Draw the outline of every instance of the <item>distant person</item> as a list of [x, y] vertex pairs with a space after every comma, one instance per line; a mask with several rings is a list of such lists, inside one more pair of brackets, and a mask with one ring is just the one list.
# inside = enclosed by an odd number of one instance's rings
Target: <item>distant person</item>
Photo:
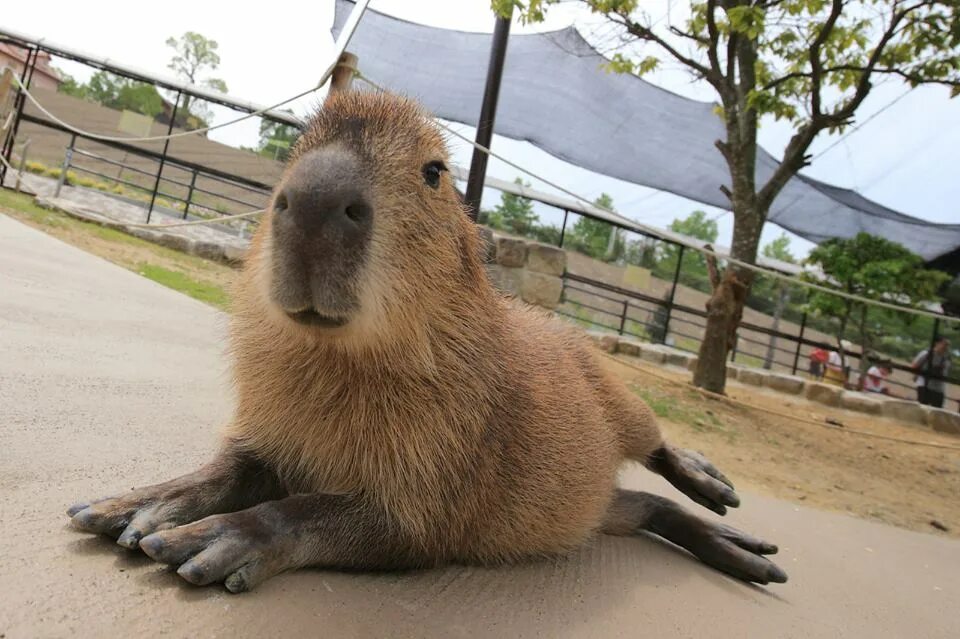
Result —
[[[947, 376], [951, 365], [949, 349], [950, 343], [946, 337], [940, 337], [934, 342], [931, 358], [929, 349], [923, 350], [916, 356], [911, 365], [911, 369], [915, 372], [915, 386], [917, 390], [917, 401], [923, 404], [942, 409], [944, 403], [945, 385], [943, 378]], [[930, 376], [928, 381], [923, 375], [929, 372]]]
[[887, 381], [892, 371], [892, 364], [888, 361], [880, 361], [869, 368], [864, 379], [863, 388], [864, 392], [878, 393], [886, 395], [890, 395], [890, 393]]
[[[838, 386], [845, 387], [847, 379], [846, 368], [845, 370], [843, 359], [838, 351], [836, 350], [830, 352], [825, 365], [824, 381]], [[846, 354], [850, 351], [851, 343], [844, 339], [841, 343], [841, 347]]]
[[824, 349], [816, 348], [809, 354], [809, 364], [808, 373], [811, 378], [817, 381], [821, 381], [824, 376], [824, 369], [829, 357], [828, 353]]

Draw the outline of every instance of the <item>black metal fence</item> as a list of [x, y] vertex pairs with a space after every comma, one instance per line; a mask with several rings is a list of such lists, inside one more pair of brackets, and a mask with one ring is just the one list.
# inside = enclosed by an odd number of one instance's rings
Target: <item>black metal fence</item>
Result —
[[[181, 137], [171, 146], [171, 139], [143, 142], [131, 138], [130, 143], [82, 135], [50, 119], [30, 105], [25, 94], [14, 85], [12, 111], [4, 116], [0, 133], [0, 150], [7, 161], [12, 161], [15, 145], [25, 142], [21, 133], [25, 125], [61, 135], [57, 147], [63, 160], [59, 186], [68, 180], [67, 171], [93, 176], [137, 193], [138, 204], [145, 205], [145, 220], [148, 224], [159, 202], [175, 204], [180, 217], [213, 217], [263, 208], [268, 200], [273, 181], [282, 168], [276, 161], [269, 171], [271, 179], [264, 179], [242, 169], [265, 163], [251, 150], [234, 149], [221, 145], [220, 158], [214, 150], [205, 155], [199, 147], [212, 148], [219, 145], [205, 141], [189, 144]], [[39, 60], [48, 53], [56, 61], [67, 60], [166, 91], [168, 98], [165, 111], [154, 120], [165, 124], [163, 134], [169, 135], [186, 120], [178, 115], [187, 103], [229, 108], [239, 114], [254, 113], [256, 106], [187, 85], [148, 78], [108, 62], [56, 47], [44, 41], [31, 41], [0, 31], [0, 41], [22, 52], [23, 60], [17, 75], [21, 83], [35, 94]], [[299, 122], [290, 114], [269, 112], [258, 116], [264, 120], [291, 127]], [[34, 160], [38, 155], [35, 139], [28, 157], [20, 160]], [[4, 183], [7, 167], [0, 163], [0, 184]], [[250, 157], [249, 167], [236, 159], [245, 155]], [[97, 134], [119, 137], [109, 131], [97, 130]], [[116, 176], [107, 172], [110, 167], [118, 168]], [[234, 167], [229, 171], [216, 165], [220, 165]]]

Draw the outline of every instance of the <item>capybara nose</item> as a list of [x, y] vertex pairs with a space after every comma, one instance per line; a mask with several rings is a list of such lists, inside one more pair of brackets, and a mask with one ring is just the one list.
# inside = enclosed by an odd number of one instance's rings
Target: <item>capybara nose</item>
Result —
[[312, 151], [297, 160], [295, 165], [274, 203], [274, 210], [278, 221], [285, 217], [284, 223], [297, 229], [308, 237], [321, 235], [329, 240], [340, 241], [348, 245], [365, 237], [372, 222], [372, 210], [364, 193], [364, 182], [359, 162], [351, 152], [338, 148], [328, 148]]

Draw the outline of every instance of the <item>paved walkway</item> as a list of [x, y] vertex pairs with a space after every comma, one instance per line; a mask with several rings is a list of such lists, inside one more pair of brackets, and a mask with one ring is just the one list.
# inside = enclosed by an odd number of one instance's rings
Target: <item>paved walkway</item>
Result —
[[[194, 588], [141, 555], [69, 529], [63, 511], [71, 502], [162, 480], [195, 468], [213, 452], [216, 427], [228, 418], [231, 401], [224, 372], [223, 315], [201, 304], [0, 215], [0, 635], [9, 639], [30, 637], [373, 637], [761, 637], [960, 637], [960, 542], [879, 525], [749, 494], [730, 522], [781, 544], [780, 564], [791, 574], [789, 584], [763, 589], [730, 580], [666, 545], [652, 540], [603, 538], [569, 559], [492, 570], [456, 567], [405, 574], [348, 574], [308, 569], [274, 579], [252, 593], [232, 597], [219, 587]], [[625, 473], [624, 484], [675, 494], [665, 483], [639, 470]]]

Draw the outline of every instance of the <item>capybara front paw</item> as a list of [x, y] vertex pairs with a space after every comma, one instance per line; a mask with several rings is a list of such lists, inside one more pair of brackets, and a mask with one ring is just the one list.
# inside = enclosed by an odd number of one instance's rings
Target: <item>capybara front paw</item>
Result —
[[734, 490], [732, 482], [702, 455], [694, 451], [670, 446], [665, 446], [654, 454], [650, 467], [660, 474], [679, 490], [697, 503], [721, 515], [726, 515], [726, 507], [738, 507], [740, 503], [739, 497]]
[[283, 542], [268, 525], [263, 522], [253, 509], [224, 515], [215, 515], [194, 523], [154, 533], [140, 540], [140, 546], [145, 553], [158, 562], [178, 567], [177, 572], [183, 579], [197, 586], [223, 582], [228, 590], [235, 593], [250, 590], [257, 584], [285, 569], [284, 559], [290, 555], [284, 550]]
[[129, 549], [136, 549], [141, 538], [154, 532], [199, 519], [206, 515], [202, 493], [202, 486], [179, 484], [175, 481], [163, 484], [137, 489], [125, 495], [75, 504], [66, 511], [73, 527], [82, 531], [107, 535], [116, 539], [118, 544]]
[[741, 580], [762, 584], [787, 582], [787, 576], [783, 570], [764, 556], [776, 554], [778, 550], [776, 546], [732, 527], [705, 521], [706, 533], [689, 548], [694, 554], [707, 564]]

